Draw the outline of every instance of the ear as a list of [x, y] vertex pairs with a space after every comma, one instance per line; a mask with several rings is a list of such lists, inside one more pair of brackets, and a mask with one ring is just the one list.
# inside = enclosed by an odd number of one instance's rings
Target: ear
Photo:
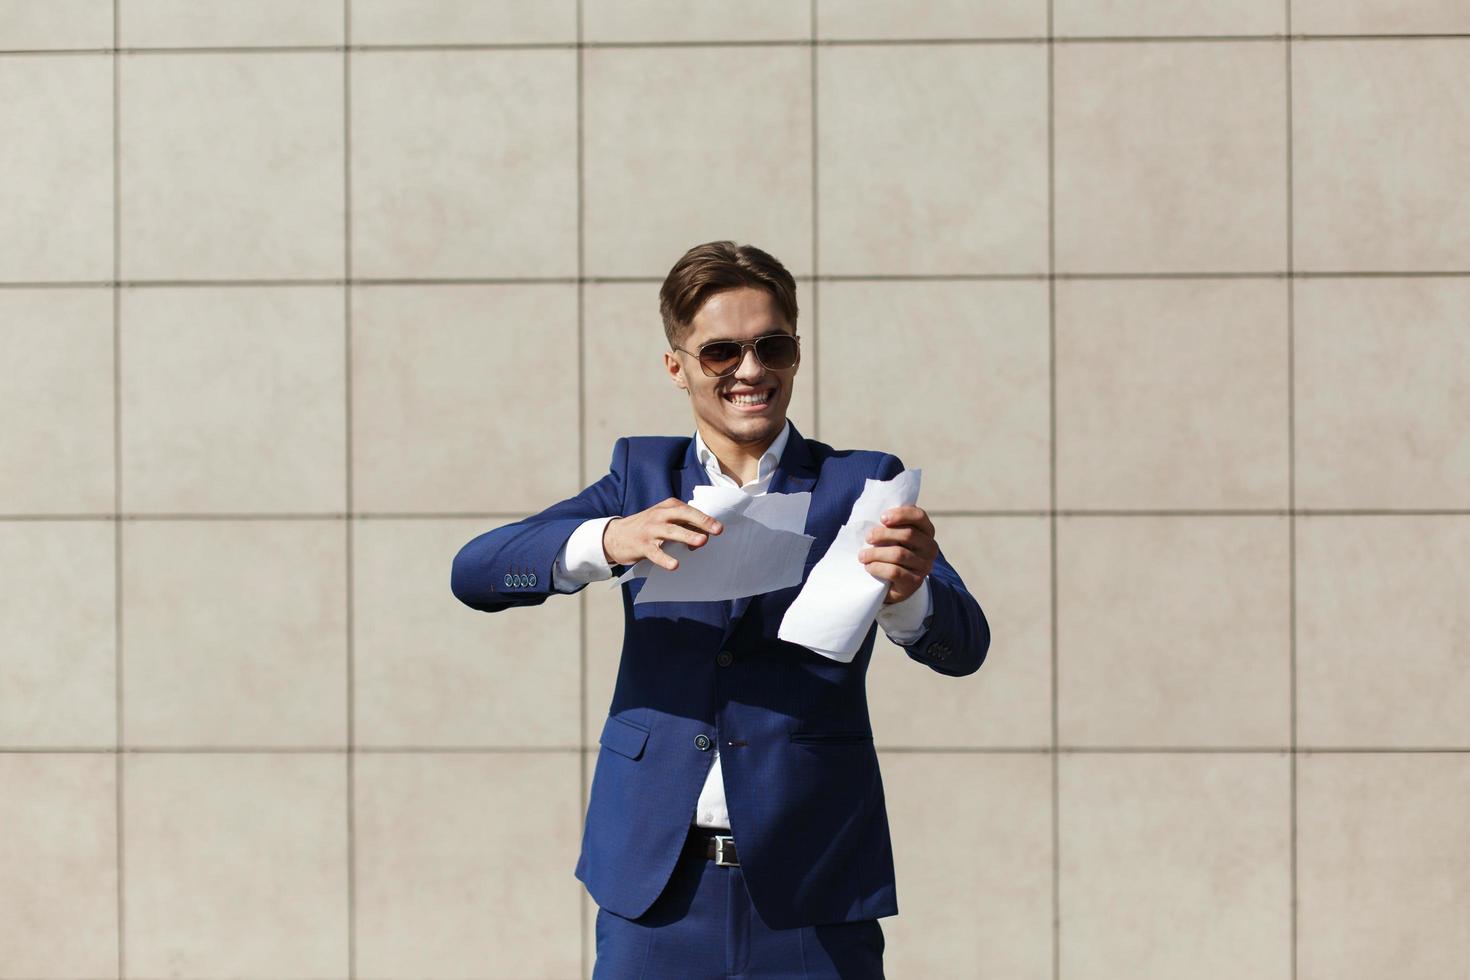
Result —
[[684, 376], [681, 363], [672, 351], [665, 351], [663, 355], [666, 369], [672, 383], [677, 387], [688, 393], [688, 385]]

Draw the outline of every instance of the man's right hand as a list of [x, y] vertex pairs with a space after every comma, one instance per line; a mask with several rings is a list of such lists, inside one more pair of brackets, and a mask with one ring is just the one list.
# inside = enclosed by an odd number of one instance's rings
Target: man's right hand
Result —
[[603, 535], [603, 551], [610, 564], [629, 565], [645, 558], [668, 570], [677, 569], [678, 561], [663, 552], [661, 545], [666, 541], [681, 541], [693, 551], [707, 542], [709, 534], [719, 534], [723, 528], [718, 521], [677, 498], [671, 497], [635, 515], [615, 518], [605, 523]]

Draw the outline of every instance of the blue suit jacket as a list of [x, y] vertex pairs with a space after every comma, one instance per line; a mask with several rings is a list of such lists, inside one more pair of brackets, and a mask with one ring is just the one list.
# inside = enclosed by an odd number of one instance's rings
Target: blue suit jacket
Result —
[[[697, 735], [718, 740], [730, 821], [750, 895], [764, 922], [778, 928], [881, 917], [897, 913], [892, 853], [882, 785], [866, 701], [865, 678], [877, 629], [874, 624], [851, 663], [839, 663], [777, 638], [777, 628], [799, 585], [733, 602], [632, 603], [643, 579], [622, 585], [625, 628], [619, 671], [600, 745], [575, 873], [601, 908], [632, 919], [645, 911], [665, 887], [680, 853], [714, 754], [697, 746]], [[487, 612], [542, 603], [552, 594], [552, 561], [578, 525], [589, 518], [633, 515], [671, 496], [688, 501], [695, 485], [709, 482], [690, 437], [629, 437], [616, 440], [609, 473], [578, 494], [524, 520], [483, 533], [463, 546], [453, 560], [451, 590], [464, 604]], [[840, 451], [801, 436], [794, 427], [768, 490], [813, 493], [805, 532], [815, 537], [806, 571], [825, 553], [868, 478], [887, 479], [904, 469], [898, 457], [870, 451]], [[909, 657], [942, 674], [961, 677], [977, 670], [989, 649], [989, 623], [941, 551], [929, 576], [933, 615], [926, 633], [906, 649]], [[734, 655], [727, 667], [716, 664], [721, 650]]]

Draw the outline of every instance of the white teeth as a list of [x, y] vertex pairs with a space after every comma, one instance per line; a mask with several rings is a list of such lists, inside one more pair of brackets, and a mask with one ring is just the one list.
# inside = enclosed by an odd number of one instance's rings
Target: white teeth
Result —
[[771, 392], [768, 390], [757, 394], [732, 394], [727, 396], [731, 401], [738, 405], [752, 405], [763, 404], [769, 400]]

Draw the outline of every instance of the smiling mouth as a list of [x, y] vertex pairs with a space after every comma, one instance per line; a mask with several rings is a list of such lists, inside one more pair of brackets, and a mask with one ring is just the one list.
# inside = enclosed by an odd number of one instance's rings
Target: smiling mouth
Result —
[[722, 396], [725, 401], [737, 408], [748, 411], [757, 410], [771, 403], [774, 396], [774, 388], [767, 388], [756, 391], [748, 392], [725, 392]]

